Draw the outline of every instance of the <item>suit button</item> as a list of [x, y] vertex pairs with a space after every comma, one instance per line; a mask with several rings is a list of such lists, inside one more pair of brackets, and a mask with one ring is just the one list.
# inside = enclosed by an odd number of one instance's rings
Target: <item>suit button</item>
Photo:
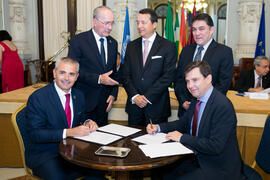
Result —
[[142, 82], [144, 79], [145, 78], [141, 78]]

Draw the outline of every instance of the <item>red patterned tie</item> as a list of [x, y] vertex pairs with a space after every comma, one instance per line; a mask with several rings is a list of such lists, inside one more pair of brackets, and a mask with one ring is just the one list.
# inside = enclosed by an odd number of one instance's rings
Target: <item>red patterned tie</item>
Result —
[[70, 94], [65, 94], [66, 98], [65, 109], [66, 119], [67, 117], [68, 128], [72, 127], [71, 126], [71, 115], [70, 100]]
[[198, 123], [198, 118], [199, 112], [201, 101], [199, 100], [197, 100], [195, 109], [193, 118], [192, 129], [192, 136], [196, 136], [196, 134]]

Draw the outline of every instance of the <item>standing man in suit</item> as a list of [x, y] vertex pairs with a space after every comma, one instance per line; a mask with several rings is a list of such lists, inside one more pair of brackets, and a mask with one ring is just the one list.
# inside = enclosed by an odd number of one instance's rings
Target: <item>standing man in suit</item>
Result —
[[[236, 130], [237, 121], [234, 109], [232, 103], [227, 99], [225, 95], [221, 93], [212, 86], [212, 76], [210, 66], [204, 61], [200, 61], [196, 62], [192, 62], [188, 65], [186, 67], [184, 71], [187, 88], [194, 98], [191, 102], [190, 107], [181, 119], [179, 120], [167, 123], [162, 123], [158, 125], [147, 125], [147, 133], [152, 134], [158, 132], [168, 132], [166, 138], [173, 141], [179, 142], [194, 151], [195, 158], [182, 160], [171, 166], [166, 169], [165, 179], [206, 180], [237, 180], [241, 179], [241, 158], [237, 143]], [[180, 171], [184, 172], [184, 174], [180, 176], [176, 173]]]
[[108, 113], [111, 109], [113, 103], [117, 96], [118, 90], [117, 74], [116, 65], [118, 48], [117, 41], [110, 36], [114, 22], [114, 17], [110, 8], [104, 6], [100, 6], [93, 10], [93, 28], [89, 31], [79, 34], [71, 39], [68, 56], [77, 60], [80, 65], [80, 75], [76, 84], [75, 87], [79, 89], [84, 93], [86, 100], [86, 111], [87, 117], [95, 121], [100, 126], [106, 125], [108, 122]]
[[[46, 180], [55, 180], [74, 179], [81, 176], [81, 172], [83, 168], [73, 165], [62, 158], [59, 154], [58, 150], [59, 142], [67, 137], [78, 136], [84, 136], [98, 128], [97, 124], [93, 121], [86, 121], [85, 125], [79, 125], [85, 123], [85, 100], [83, 95], [79, 90], [72, 88], [78, 76], [79, 66], [78, 62], [70, 58], [63, 58], [56, 61], [55, 68], [53, 71], [54, 78], [55, 78], [54, 82], [36, 91], [29, 97], [26, 108], [27, 132], [29, 143], [25, 145], [25, 157], [27, 166], [33, 170], [34, 175]], [[102, 172], [99, 176], [97, 171], [93, 171], [91, 179], [101, 179]]]
[[179, 57], [178, 67], [177, 67], [175, 83], [175, 93], [179, 102], [179, 108], [178, 115], [180, 118], [189, 107], [192, 96], [188, 91], [186, 87], [184, 76], [184, 69], [190, 62], [195, 61], [206, 61], [210, 65], [212, 72], [212, 83], [215, 88], [225, 95], [229, 88], [232, 81], [233, 73], [233, 56], [231, 48], [221, 44], [217, 43], [212, 37], [215, 29], [212, 19], [208, 14], [203, 13], [201, 14], [197, 14], [192, 20], [192, 31], [194, 39], [197, 44], [192, 44], [183, 48]]
[[235, 86], [235, 90], [239, 92], [258, 92], [270, 87], [270, 81], [269, 64], [269, 60], [267, 57], [263, 56], [259, 56], [255, 58], [254, 63], [254, 69], [249, 70], [245, 70], [240, 73], [240, 77]]
[[122, 78], [123, 84], [128, 96], [126, 104], [126, 111], [128, 114], [128, 121], [129, 125], [146, 125], [149, 121], [150, 118], [154, 123], [165, 122], [171, 114], [169, 94], [168, 87], [173, 80], [175, 71], [175, 65], [177, 57], [176, 54], [176, 49], [173, 43], [161, 37], [155, 32], [157, 25], [157, 21], [158, 19], [156, 13], [151, 9], [146, 8], [139, 11], [137, 18], [137, 28], [141, 37], [129, 43], [127, 47], [123, 66], [121, 67], [122, 71]]

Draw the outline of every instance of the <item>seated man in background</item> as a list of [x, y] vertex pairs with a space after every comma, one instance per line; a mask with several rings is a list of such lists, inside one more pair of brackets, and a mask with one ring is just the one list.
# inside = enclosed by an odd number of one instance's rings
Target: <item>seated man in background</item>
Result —
[[[184, 72], [187, 88], [194, 98], [191, 102], [190, 106], [186, 112], [181, 118], [181, 120], [155, 125], [147, 124], [147, 133], [152, 134], [158, 132], [168, 132], [166, 138], [173, 141], [179, 142], [194, 151], [195, 158], [191, 158], [189, 156], [166, 167], [164, 177], [164, 178], [169, 180], [173, 179], [198, 180], [238, 180], [242, 179], [242, 175], [241, 171], [242, 163], [241, 156], [239, 151], [236, 133], [236, 127], [237, 123], [236, 116], [232, 103], [226, 98], [226, 96], [214, 88], [212, 84], [212, 75], [210, 67], [206, 61], [198, 61], [196, 62], [192, 62], [186, 66]], [[181, 171], [185, 173], [181, 175], [177, 173]]]
[[26, 112], [27, 128], [29, 143], [25, 145], [25, 157], [27, 166], [30, 167], [35, 175], [43, 179], [54, 180], [59, 180], [74, 179], [81, 176], [87, 170], [92, 177], [89, 179], [103, 179], [103, 172], [86, 169], [79, 167], [68, 162], [61, 157], [58, 151], [58, 147], [60, 142], [67, 137], [78, 136], [83, 136], [88, 134], [98, 128], [97, 124], [93, 121], [88, 121], [83, 125], [79, 125], [84, 123], [86, 117], [85, 112], [85, 101], [82, 92], [72, 87], [77, 79], [79, 70], [79, 66], [78, 62], [70, 58], [65, 57], [58, 60], [57, 59], [53, 73], [55, 80], [50, 84], [34, 92], [28, 99]]
[[269, 64], [269, 60], [267, 57], [263, 56], [258, 56], [254, 61], [254, 69], [248, 70], [243, 70], [240, 74], [240, 79], [236, 82], [235, 89], [236, 91], [241, 92], [258, 92], [270, 87], [270, 81]]

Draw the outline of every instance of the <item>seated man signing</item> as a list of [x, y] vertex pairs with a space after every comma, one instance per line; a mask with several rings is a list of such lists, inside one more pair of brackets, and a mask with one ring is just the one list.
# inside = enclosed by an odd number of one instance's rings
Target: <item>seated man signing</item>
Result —
[[[166, 138], [170, 140], [179, 142], [194, 151], [195, 158], [182, 159], [171, 166], [167, 167], [164, 175], [164, 179], [168, 179], [203, 180], [238, 180], [242, 178], [241, 170], [242, 162], [238, 146], [236, 134], [236, 124], [237, 122], [235, 112], [232, 103], [221, 93], [212, 86], [212, 78], [211, 69], [206, 61], [198, 61], [196, 62], [192, 62], [186, 66], [184, 72], [187, 88], [194, 98], [191, 102], [190, 107], [180, 120], [151, 126], [149, 123], [147, 126], [147, 131], [150, 135], [156, 132], [168, 132]], [[177, 173], [181, 171], [185, 173], [181, 175]]]
[[241, 92], [259, 92], [264, 90], [265, 89], [270, 87], [270, 81], [269, 64], [269, 60], [267, 57], [263, 56], [258, 56], [254, 61], [254, 69], [248, 70], [243, 70], [240, 74], [240, 79], [236, 82], [235, 89], [236, 91]]
[[55, 80], [50, 84], [36, 91], [29, 97], [26, 108], [27, 134], [30, 142], [25, 145], [25, 157], [27, 166], [30, 167], [35, 175], [43, 179], [54, 180], [59, 180], [74, 179], [84, 174], [83, 171], [91, 175], [91, 179], [104, 179], [103, 172], [86, 169], [79, 167], [68, 162], [61, 157], [58, 151], [58, 147], [60, 142], [67, 137], [74, 136], [84, 136], [98, 128], [97, 124], [93, 121], [88, 121], [83, 125], [79, 125], [85, 123], [85, 102], [83, 94], [78, 90], [72, 87], [78, 76], [79, 66], [78, 62], [70, 58], [65, 57], [57, 60], [53, 72]]

